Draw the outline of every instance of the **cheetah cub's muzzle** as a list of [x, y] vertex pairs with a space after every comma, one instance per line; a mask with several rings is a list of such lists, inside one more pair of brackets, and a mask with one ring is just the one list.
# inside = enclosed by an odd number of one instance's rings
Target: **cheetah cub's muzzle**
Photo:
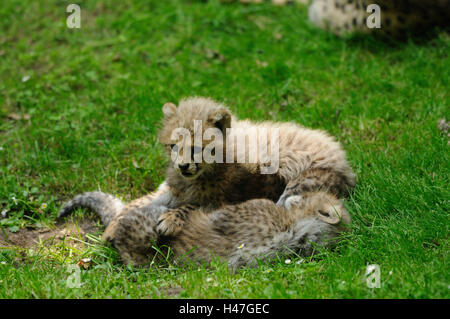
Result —
[[183, 155], [178, 153], [181, 147], [175, 144], [172, 145], [170, 145], [170, 151], [175, 153], [176, 160], [172, 162], [172, 164], [177, 173], [186, 179], [194, 179], [198, 177], [203, 171], [204, 165], [195, 162], [194, 157], [197, 153], [201, 155], [203, 151], [201, 147], [192, 147], [191, 152], [191, 160], [184, 160]]

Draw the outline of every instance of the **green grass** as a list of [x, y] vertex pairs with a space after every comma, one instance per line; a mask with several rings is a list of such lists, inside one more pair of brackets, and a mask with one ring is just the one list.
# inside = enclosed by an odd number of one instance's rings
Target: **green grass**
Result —
[[[78, 250], [64, 244], [32, 251], [20, 249], [0, 249], [0, 298], [143, 298], [147, 297], [242, 298], [449, 298], [449, 150], [448, 137], [437, 129], [437, 120], [449, 117], [450, 38], [444, 31], [427, 41], [410, 40], [404, 43], [386, 43], [370, 38], [337, 38], [310, 25], [304, 7], [279, 7], [268, 5], [222, 5], [215, 1], [78, 1], [82, 9], [82, 28], [70, 30], [65, 25], [67, 1], [37, 1], [4, 0], [0, 8], [0, 211], [6, 210], [6, 217], [0, 220], [2, 231], [51, 227], [63, 202], [81, 191], [100, 189], [128, 200], [152, 191], [164, 178], [166, 159], [156, 137], [163, 103], [194, 95], [209, 96], [228, 104], [238, 117], [259, 120], [293, 121], [309, 127], [326, 129], [344, 144], [358, 178], [358, 185], [347, 203], [354, 223], [336, 251], [322, 253], [310, 262], [285, 264], [283, 260], [231, 275], [221, 262], [209, 266], [180, 268], [175, 266], [134, 269], [118, 264], [114, 251], [99, 244]], [[93, 258], [93, 267], [81, 271], [81, 288], [67, 288], [68, 266], [87, 256]], [[381, 289], [371, 289], [366, 286], [363, 276], [368, 264], [379, 264], [381, 268]]]

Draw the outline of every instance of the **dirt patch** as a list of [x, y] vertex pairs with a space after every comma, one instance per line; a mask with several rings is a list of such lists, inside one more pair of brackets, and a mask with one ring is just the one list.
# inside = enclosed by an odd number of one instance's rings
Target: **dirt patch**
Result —
[[97, 225], [97, 219], [84, 218], [82, 219], [76, 219], [62, 223], [57, 223], [54, 228], [32, 229], [22, 229], [17, 232], [13, 233], [5, 229], [5, 234], [0, 230], [0, 248], [16, 247], [27, 248], [31, 248], [36, 245], [41, 241], [50, 244], [54, 244], [63, 241], [71, 245], [76, 246], [80, 245], [79, 239], [80, 240], [86, 241], [86, 235], [96, 233], [101, 230]]

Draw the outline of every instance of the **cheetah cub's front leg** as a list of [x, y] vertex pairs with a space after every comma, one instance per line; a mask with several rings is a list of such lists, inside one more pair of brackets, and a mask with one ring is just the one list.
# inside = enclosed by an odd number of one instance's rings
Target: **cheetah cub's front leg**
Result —
[[179, 208], [171, 209], [165, 213], [160, 216], [157, 225], [156, 229], [159, 235], [164, 236], [174, 236], [178, 235], [181, 231], [189, 215], [196, 207], [190, 205], [186, 205]]

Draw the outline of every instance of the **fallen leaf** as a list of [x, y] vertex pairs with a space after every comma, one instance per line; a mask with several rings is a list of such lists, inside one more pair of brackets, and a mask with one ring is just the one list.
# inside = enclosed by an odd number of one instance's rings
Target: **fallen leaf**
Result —
[[276, 40], [281, 40], [283, 38], [283, 34], [281, 33], [275, 32], [273, 35]]
[[14, 113], [9, 113], [7, 116], [7, 118], [17, 121], [24, 120], [30, 120], [31, 118], [32, 117], [28, 114], [24, 114], [22, 117], [20, 114]]
[[217, 59], [221, 61], [221, 62], [225, 62], [226, 60], [225, 56], [218, 51], [216, 50], [206, 49], [205, 54], [206, 52], [206, 56], [210, 59]]
[[11, 113], [7, 115], [7, 117], [13, 120], [17, 120], [17, 121], [21, 120], [21, 116], [19, 114], [13, 113]]
[[79, 266], [85, 269], [86, 269], [90, 268], [92, 264], [92, 260], [89, 258], [84, 258], [80, 260], [77, 264]]
[[263, 67], [264, 68], [268, 66], [268, 63], [265, 61], [256, 60], [256, 64], [259, 66]]
[[136, 169], [140, 169], [140, 167], [134, 158], [132, 158], [132, 164]]

